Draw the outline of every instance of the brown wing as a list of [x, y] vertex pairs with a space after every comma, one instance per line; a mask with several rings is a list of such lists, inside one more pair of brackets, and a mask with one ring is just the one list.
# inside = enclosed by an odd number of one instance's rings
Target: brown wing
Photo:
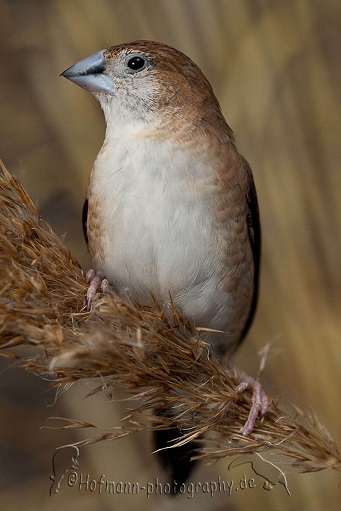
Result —
[[246, 196], [248, 207], [248, 211], [246, 220], [248, 227], [249, 238], [253, 256], [254, 268], [254, 276], [253, 297], [249, 313], [241, 335], [239, 343], [241, 342], [247, 333], [252, 323], [257, 306], [259, 282], [260, 261], [261, 247], [261, 232], [259, 212], [256, 190], [252, 174], [252, 171], [247, 161], [243, 157], [243, 163], [249, 176], [249, 184], [250, 182], [249, 190]]

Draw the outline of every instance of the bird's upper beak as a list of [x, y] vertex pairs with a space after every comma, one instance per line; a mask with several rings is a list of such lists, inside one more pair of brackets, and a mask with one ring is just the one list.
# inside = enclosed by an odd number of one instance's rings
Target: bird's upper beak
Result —
[[114, 83], [106, 73], [105, 75], [106, 63], [103, 55], [105, 50], [102, 50], [81, 60], [61, 73], [61, 75], [83, 88], [91, 92], [97, 92], [110, 93], [114, 92]]

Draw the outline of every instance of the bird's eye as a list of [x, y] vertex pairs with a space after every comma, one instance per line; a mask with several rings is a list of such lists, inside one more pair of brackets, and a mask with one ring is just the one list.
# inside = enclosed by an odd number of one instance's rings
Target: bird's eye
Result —
[[131, 71], [136, 72], [142, 70], [146, 65], [146, 59], [140, 56], [131, 56], [127, 61], [127, 66]]

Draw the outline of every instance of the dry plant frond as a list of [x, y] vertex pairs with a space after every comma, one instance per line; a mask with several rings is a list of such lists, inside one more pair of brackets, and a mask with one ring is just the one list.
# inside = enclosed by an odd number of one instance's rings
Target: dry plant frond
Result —
[[[263, 421], [257, 420], [255, 430], [246, 438], [239, 433], [248, 416], [252, 397], [246, 392], [238, 396], [234, 390], [238, 382], [237, 372], [210, 358], [207, 345], [197, 336], [191, 335], [173, 308], [173, 324], [168, 321], [158, 306], [145, 308], [111, 294], [96, 297], [91, 313], [84, 310], [86, 286], [81, 268], [48, 225], [41, 220], [32, 202], [18, 180], [3, 167], [0, 179], [0, 255], [1, 259], [0, 286], [0, 355], [19, 358], [11, 350], [18, 346], [30, 346], [35, 348], [21, 356], [19, 363], [28, 370], [53, 376], [53, 386], [63, 385], [84, 378], [98, 378], [100, 383], [96, 391], [108, 395], [114, 386], [126, 389], [130, 397], [137, 400], [137, 406], [110, 431], [82, 441], [77, 445], [84, 445], [107, 439], [116, 439], [140, 430], [170, 428], [176, 424], [184, 433], [178, 445], [205, 434], [198, 457], [213, 460], [224, 456], [270, 450], [285, 455], [287, 463], [301, 472], [315, 471], [327, 468], [341, 470], [341, 456], [336, 444], [316, 416], [310, 419], [298, 409], [295, 414], [284, 413], [274, 401]], [[156, 416], [151, 413], [153, 408], [174, 410], [175, 418]], [[94, 427], [89, 423], [67, 419], [64, 427]]]

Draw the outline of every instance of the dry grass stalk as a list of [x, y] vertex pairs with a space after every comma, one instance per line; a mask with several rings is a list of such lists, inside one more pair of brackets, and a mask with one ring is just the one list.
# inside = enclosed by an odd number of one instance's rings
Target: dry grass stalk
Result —
[[[1, 262], [0, 283], [0, 355], [19, 359], [21, 365], [30, 371], [53, 375], [53, 384], [59, 386], [84, 378], [97, 378], [99, 382], [96, 392], [110, 393], [113, 386], [126, 389], [131, 398], [136, 400], [136, 408], [108, 433], [100, 434], [79, 443], [83, 445], [106, 439], [115, 439], [139, 430], [171, 427], [175, 421], [184, 428], [183, 442], [206, 433], [199, 456], [208, 459], [215, 459], [223, 456], [270, 450], [285, 456], [286, 462], [301, 472], [315, 471], [327, 468], [341, 469], [341, 456], [335, 443], [326, 429], [316, 417], [310, 420], [297, 410], [296, 416], [301, 416], [309, 423], [306, 427], [291, 414], [286, 414], [273, 402], [263, 421], [257, 420], [256, 427], [250, 437], [244, 437], [238, 433], [246, 421], [250, 405], [250, 394], [236, 395], [234, 389], [238, 381], [236, 373], [210, 358], [207, 347], [199, 337], [188, 333], [174, 311], [174, 325], [169, 324], [159, 308], [142, 308], [112, 294], [96, 298], [91, 312], [84, 311], [84, 296], [86, 288], [82, 271], [79, 265], [46, 223], [41, 220], [35, 207], [18, 180], [10, 175], [3, 166], [3, 174], [0, 178], [0, 252]], [[178, 409], [178, 417], [174, 419], [155, 417], [150, 411], [156, 407]], [[63, 423], [65, 427], [88, 427], [92, 424], [68, 420]], [[35, 348], [20, 356], [15, 353], [18, 346]]]

